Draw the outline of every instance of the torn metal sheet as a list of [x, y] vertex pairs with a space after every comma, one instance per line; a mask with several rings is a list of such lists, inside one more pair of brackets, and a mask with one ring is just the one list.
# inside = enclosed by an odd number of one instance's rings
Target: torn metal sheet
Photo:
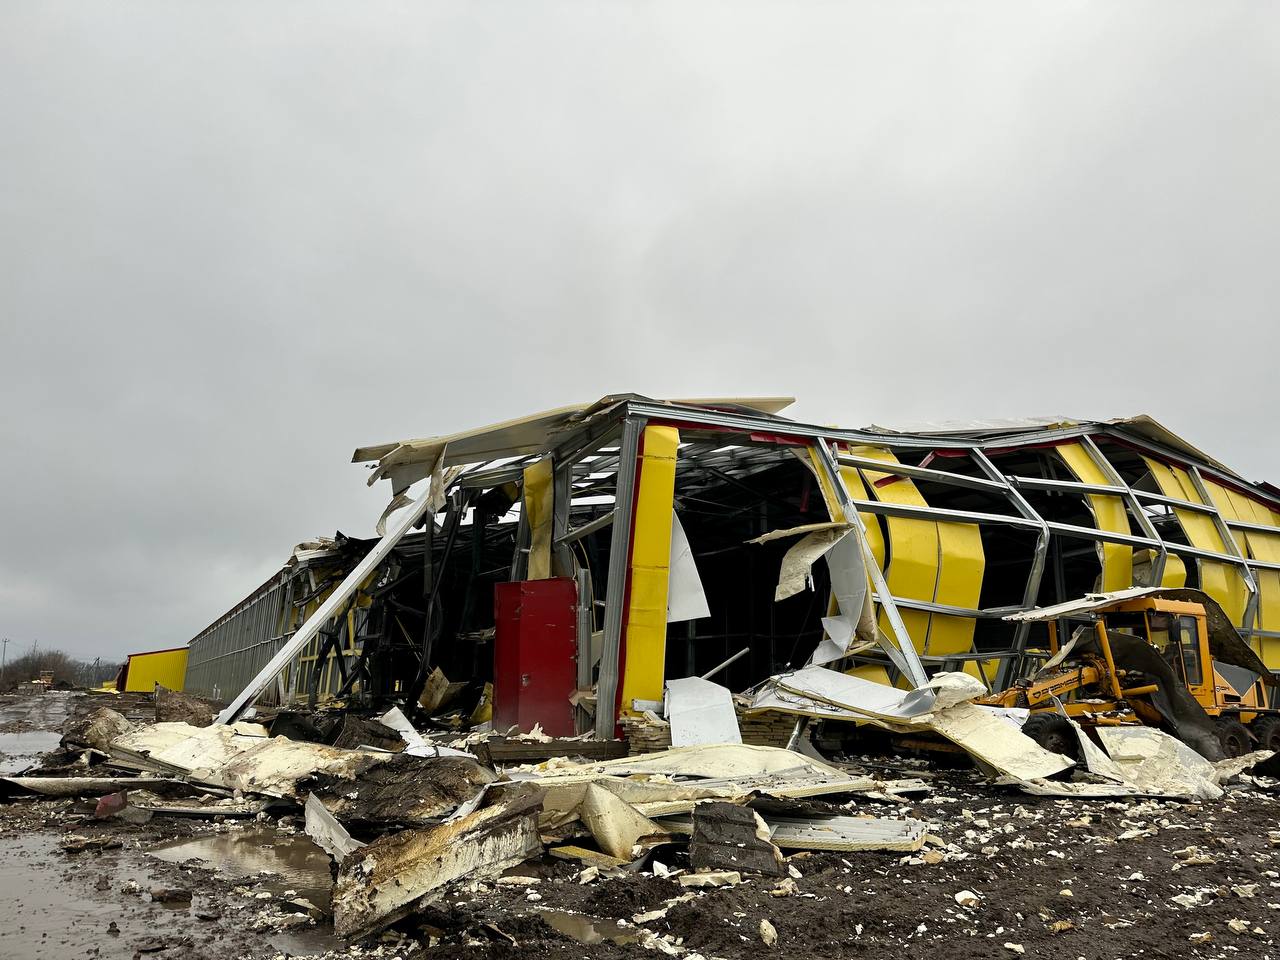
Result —
[[747, 798], [754, 786], [730, 781], [711, 781], [705, 780], [676, 782], [666, 778], [607, 776], [595, 773], [536, 778], [533, 782], [544, 791], [543, 812], [540, 822], [542, 828], [561, 826], [577, 818], [588, 787], [594, 786], [612, 793], [646, 816], [651, 817], [687, 812], [699, 801], [704, 799]]
[[761, 685], [748, 711], [772, 710], [833, 719], [859, 720], [863, 718], [904, 723], [933, 709], [935, 695], [932, 689], [909, 693], [888, 685], [817, 666], [810, 666], [798, 671], [776, 675]]
[[[928, 824], [918, 820], [844, 816], [785, 817], [766, 814], [763, 818], [768, 827], [771, 842], [781, 849], [797, 849], [844, 852], [877, 850], [911, 852], [921, 849], [928, 833]], [[694, 829], [694, 819], [688, 815], [661, 818], [661, 823], [673, 833], [691, 835]]]
[[783, 558], [774, 598], [776, 602], [813, 588], [812, 566], [839, 542], [853, 531], [853, 525], [846, 523], [821, 523], [780, 531], [775, 531], [753, 539], [749, 543], [765, 543], [775, 539], [804, 533], [803, 537], [789, 549]]
[[1044, 749], [999, 715], [968, 702], [985, 691], [980, 681], [965, 674], [938, 674], [924, 688], [908, 692], [816, 666], [774, 677], [759, 690], [750, 709], [780, 710], [805, 716], [873, 723], [900, 732], [928, 730], [947, 738], [995, 771], [1027, 780], [1049, 777], [1071, 767], [1073, 761]]
[[465, 751], [450, 747], [431, 743], [416, 730], [398, 706], [392, 708], [378, 718], [380, 722], [399, 733], [406, 745], [404, 753], [419, 757], [431, 757], [448, 756], [472, 758], [474, 755]]
[[112, 740], [107, 751], [116, 763], [141, 769], [187, 774], [202, 766], [219, 766], [263, 743], [269, 737], [266, 728], [260, 725], [241, 722], [226, 726], [195, 727], [181, 722], [165, 722], [132, 730]]
[[975, 704], [961, 703], [931, 714], [921, 725], [943, 736], [960, 746], [977, 760], [1002, 774], [1026, 779], [1047, 778], [1071, 768], [1075, 764], [1070, 759], [1044, 749], [1003, 718]]
[[483, 808], [463, 818], [427, 828], [411, 829], [389, 834], [350, 854], [341, 866], [333, 897], [335, 933], [340, 937], [353, 939], [367, 936], [441, 897], [450, 883], [465, 878], [479, 879], [494, 876], [543, 851], [536, 824], [540, 804], [537, 795], [518, 796], [504, 804]]
[[635, 858], [637, 845], [647, 838], [660, 838], [665, 834], [665, 830], [612, 793], [595, 784], [589, 784], [586, 788], [579, 812], [579, 817], [604, 852], [620, 859], [630, 861]]
[[852, 529], [852, 525], [846, 522], [826, 521], [777, 530], [773, 530], [747, 541], [752, 544], [761, 544], [796, 536], [808, 535], [816, 533], [832, 533]]
[[927, 823], [910, 819], [900, 820], [842, 816], [817, 818], [789, 818], [767, 817], [766, 822], [770, 825], [772, 842], [781, 848], [847, 852], [881, 850], [908, 852], [921, 850], [927, 833]]
[[226, 788], [284, 798], [297, 799], [299, 781], [322, 773], [350, 778], [376, 764], [400, 755], [342, 749], [320, 744], [299, 742], [278, 737], [259, 741], [255, 746], [224, 762], [195, 768], [190, 775], [193, 780]]
[[823, 617], [822, 622], [826, 636], [815, 649], [809, 660], [811, 664], [826, 664], [846, 657], [855, 635], [868, 639], [876, 639], [876, 627], [867, 587], [867, 577], [858, 536], [846, 536], [839, 539], [825, 554], [831, 582], [832, 592], [837, 604], [838, 616]]
[[743, 803], [760, 794], [786, 799], [861, 793], [869, 795], [885, 791], [891, 786], [868, 776], [852, 776], [823, 762], [780, 748], [734, 745], [676, 748], [663, 753], [594, 764], [545, 763], [539, 773], [519, 772], [514, 775], [531, 779], [545, 792], [542, 826], [547, 828], [564, 826], [576, 819], [588, 785], [612, 793], [649, 818], [688, 813], [699, 800], [715, 799]]
[[349, 855], [366, 845], [354, 839], [314, 794], [308, 794], [304, 809], [305, 825], [304, 829], [308, 836], [340, 864]]
[[1086, 765], [1090, 773], [1111, 781], [1107, 783], [1089, 783], [1040, 780], [1029, 782], [1014, 781], [1027, 792], [1038, 795], [1101, 798], [1120, 796], [1147, 796], [1174, 799], [1213, 800], [1222, 796], [1221, 784], [1273, 755], [1271, 751], [1256, 751], [1238, 758], [1210, 762], [1188, 745], [1159, 729], [1143, 726], [1106, 726], [1095, 728], [1106, 752], [1095, 746], [1073, 721], [1079, 735]]
[[1098, 736], [1113, 762], [1124, 777], [1126, 783], [1141, 791], [1170, 796], [1186, 796], [1208, 800], [1220, 797], [1222, 792], [1216, 781], [1216, 772], [1213, 764], [1187, 745], [1158, 729], [1143, 726], [1121, 727], [1103, 727], [1097, 729]]
[[667, 608], [667, 623], [684, 622], [711, 616], [704, 588], [690, 544], [677, 512], [673, 510], [668, 579]]
[[59, 797], [102, 796], [106, 794], [127, 790], [180, 787], [185, 788], [185, 784], [181, 781], [148, 777], [40, 777], [20, 776], [0, 778], [0, 782], [8, 785], [20, 791], [44, 796]]
[[1067, 718], [1076, 735], [1083, 764], [1086, 770], [1093, 775], [1115, 783], [1125, 783], [1125, 775], [1106, 752], [1093, 741], [1079, 723], [1073, 719]]
[[617, 775], [640, 774], [728, 779], [738, 777], [751, 777], [800, 769], [815, 774], [843, 780], [849, 776], [834, 766], [782, 748], [743, 744], [721, 744], [683, 747], [636, 757], [627, 757], [581, 766], [580, 773], [588, 770]]
[[671, 730], [672, 747], [712, 744], [741, 744], [742, 740], [731, 691], [716, 683], [696, 677], [666, 681], [666, 711]]

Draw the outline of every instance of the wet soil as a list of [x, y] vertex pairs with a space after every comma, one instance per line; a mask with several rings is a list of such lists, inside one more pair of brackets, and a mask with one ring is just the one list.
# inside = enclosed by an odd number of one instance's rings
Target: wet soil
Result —
[[[581, 876], [581, 865], [549, 858], [520, 865], [505, 880], [468, 883], [387, 934], [355, 946], [339, 943], [328, 926], [288, 913], [282, 898], [318, 873], [318, 864], [301, 855], [298, 818], [244, 823], [159, 817], [144, 825], [87, 819], [89, 801], [14, 801], [0, 805], [0, 888], [12, 896], [0, 899], [0, 957], [176, 957], [215, 960], [293, 956], [480, 958], [689, 956], [743, 958], [779, 953], [804, 958], [885, 958], [929, 954], [957, 960], [1019, 956], [1095, 960], [1122, 958], [1280, 958], [1275, 939], [1280, 926], [1280, 798], [1247, 782], [1214, 803], [1040, 799], [983, 783], [967, 770], [937, 772], [932, 793], [910, 803], [856, 803], [854, 812], [925, 819], [940, 842], [912, 855], [881, 853], [795, 855], [791, 881], [751, 878], [735, 886], [693, 891], [651, 871], [686, 867], [679, 853], [652, 870], [618, 877]], [[69, 834], [120, 842], [120, 847], [65, 854], [59, 843]], [[184, 848], [209, 854], [203, 865], [165, 862], [152, 854]], [[192, 901], [162, 905], [147, 893], [153, 887], [186, 888]], [[776, 930], [776, 946], [765, 944], [761, 920]], [[0, 703], [0, 722], [14, 712]]]
[[0, 776], [15, 775], [39, 763], [41, 756], [58, 749], [61, 727], [67, 718], [76, 698], [64, 692], [52, 692], [41, 696], [16, 697], [12, 695], [0, 696]]
[[146, 853], [166, 862], [191, 865], [213, 870], [222, 878], [253, 878], [260, 889], [282, 899], [304, 899], [327, 911], [330, 905], [332, 884], [329, 856], [306, 836], [284, 834], [274, 826], [256, 825], [232, 828], [224, 832], [200, 834], [190, 837], [181, 837], [147, 846]]

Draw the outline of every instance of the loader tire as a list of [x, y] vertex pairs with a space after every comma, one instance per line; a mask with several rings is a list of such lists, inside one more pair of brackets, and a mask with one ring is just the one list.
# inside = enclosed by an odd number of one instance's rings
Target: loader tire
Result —
[[1042, 712], [1032, 714], [1023, 725], [1022, 732], [1043, 748], [1077, 762], [1080, 758], [1079, 742], [1075, 730], [1067, 719], [1055, 713]]
[[1269, 750], [1280, 752], [1280, 717], [1272, 716], [1265, 716], [1256, 720], [1251, 726], [1252, 731], [1257, 740], [1257, 749]]
[[1252, 745], [1248, 730], [1237, 720], [1227, 717], [1219, 717], [1215, 723], [1215, 730], [1225, 758], [1233, 758], [1241, 756], [1250, 751]]

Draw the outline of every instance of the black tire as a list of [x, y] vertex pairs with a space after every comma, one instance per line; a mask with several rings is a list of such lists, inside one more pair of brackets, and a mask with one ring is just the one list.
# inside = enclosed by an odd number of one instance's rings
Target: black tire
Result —
[[1257, 741], [1257, 749], [1269, 750], [1280, 752], [1280, 717], [1274, 716], [1264, 716], [1255, 720], [1251, 726], [1251, 730]]
[[1080, 758], [1080, 750], [1078, 738], [1074, 728], [1066, 718], [1056, 713], [1040, 712], [1031, 715], [1022, 727], [1022, 732], [1043, 748], [1077, 762]]
[[1225, 758], [1235, 758], [1249, 752], [1252, 748], [1252, 743], [1248, 730], [1236, 719], [1229, 717], [1219, 717], [1215, 723], [1215, 730]]

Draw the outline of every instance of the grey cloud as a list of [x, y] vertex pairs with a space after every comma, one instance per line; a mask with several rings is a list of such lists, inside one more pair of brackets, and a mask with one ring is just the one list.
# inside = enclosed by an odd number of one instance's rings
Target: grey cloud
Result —
[[797, 416], [846, 424], [1058, 412], [1101, 417], [1147, 411], [1252, 478], [1280, 479], [1269, 385], [1276, 350], [1280, 22], [1267, 5], [1145, 4], [522, 3], [277, 3], [9, 3], [0, 8], [0, 398], [4, 401], [0, 634], [106, 656], [184, 641], [268, 574], [297, 540], [336, 529], [368, 535], [385, 499], [346, 458], [357, 443], [444, 432], [616, 390], [675, 396], [795, 392]]

